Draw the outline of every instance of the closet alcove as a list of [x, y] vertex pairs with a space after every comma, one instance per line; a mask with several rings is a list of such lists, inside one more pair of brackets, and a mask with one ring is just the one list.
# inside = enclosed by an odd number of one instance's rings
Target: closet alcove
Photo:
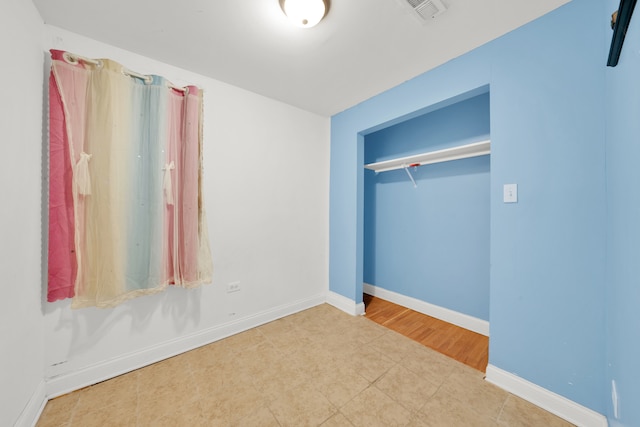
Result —
[[364, 207], [363, 264], [364, 292], [406, 306], [405, 302], [410, 301], [428, 315], [440, 318], [456, 324], [488, 336], [489, 305], [490, 225], [490, 95], [487, 91], [369, 133], [364, 138]]

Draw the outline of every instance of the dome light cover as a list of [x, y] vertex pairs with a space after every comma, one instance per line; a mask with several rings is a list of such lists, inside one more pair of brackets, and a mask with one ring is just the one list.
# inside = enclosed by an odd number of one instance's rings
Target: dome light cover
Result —
[[280, 0], [280, 4], [283, 11], [289, 20], [295, 25], [304, 28], [310, 28], [318, 24], [324, 17], [327, 11], [327, 5], [324, 0]]

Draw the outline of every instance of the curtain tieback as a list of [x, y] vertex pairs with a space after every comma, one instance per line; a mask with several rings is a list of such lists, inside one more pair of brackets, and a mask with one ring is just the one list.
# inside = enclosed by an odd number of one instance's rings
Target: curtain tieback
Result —
[[89, 161], [93, 155], [81, 152], [80, 157], [76, 165], [76, 180], [77, 190], [79, 194], [87, 196], [87, 195], [91, 195], [91, 180], [89, 170]]
[[163, 186], [166, 198], [166, 202], [169, 206], [174, 204], [172, 184], [171, 170], [176, 169], [173, 161], [172, 160], [169, 164], [165, 164], [164, 171], [164, 177]]

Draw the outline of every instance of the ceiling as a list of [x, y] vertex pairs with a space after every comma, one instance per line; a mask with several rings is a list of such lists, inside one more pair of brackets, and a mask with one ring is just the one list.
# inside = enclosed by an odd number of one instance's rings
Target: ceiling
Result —
[[331, 116], [496, 38], [560, 6], [570, 0], [442, 0], [449, 7], [445, 13], [427, 22], [420, 22], [400, 0], [333, 0], [326, 18], [315, 28], [303, 29], [289, 24], [279, 8], [279, 0], [32, 0], [46, 23], [258, 93], [324, 116]]

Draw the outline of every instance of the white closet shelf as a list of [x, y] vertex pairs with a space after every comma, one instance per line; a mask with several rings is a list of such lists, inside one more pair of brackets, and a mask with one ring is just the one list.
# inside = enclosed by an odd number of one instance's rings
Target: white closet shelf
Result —
[[479, 156], [490, 154], [490, 140], [478, 142], [454, 147], [430, 152], [367, 164], [365, 168], [378, 172], [382, 172], [406, 168], [410, 167], [443, 162]]

